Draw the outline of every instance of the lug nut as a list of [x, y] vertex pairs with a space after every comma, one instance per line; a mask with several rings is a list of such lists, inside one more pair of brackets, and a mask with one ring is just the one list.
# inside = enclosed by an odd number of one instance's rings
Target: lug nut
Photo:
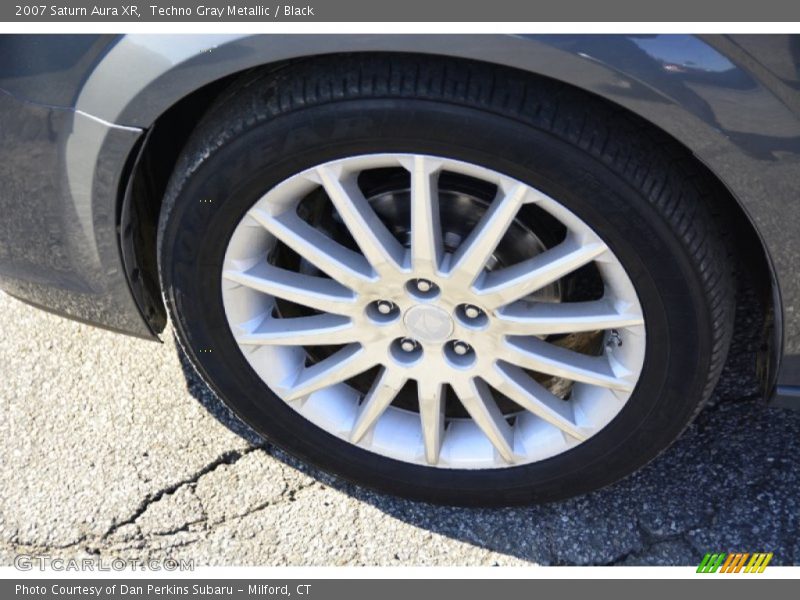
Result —
[[380, 314], [387, 315], [391, 313], [394, 308], [393, 302], [381, 300], [383, 301], [378, 301], [377, 305], [377, 309]]
[[417, 347], [417, 343], [413, 340], [409, 338], [405, 338], [401, 340], [400, 345], [401, 349], [406, 352], [413, 352]]
[[431, 298], [437, 295], [440, 291], [436, 283], [432, 282], [431, 280], [419, 278], [416, 278], [406, 281], [406, 290], [413, 296], [427, 298]]
[[464, 307], [464, 312], [467, 318], [474, 319], [478, 318], [481, 314], [481, 310], [477, 307], [470, 305]]
[[458, 340], [453, 343], [453, 350], [457, 355], [462, 356], [467, 354], [471, 349], [469, 345], [462, 341]]
[[424, 293], [429, 291], [432, 289], [433, 285], [431, 282], [423, 279], [417, 279], [416, 286], [419, 291]]

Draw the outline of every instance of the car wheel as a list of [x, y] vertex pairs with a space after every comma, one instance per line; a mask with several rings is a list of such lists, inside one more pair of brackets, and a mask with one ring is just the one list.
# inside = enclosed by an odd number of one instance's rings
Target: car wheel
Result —
[[160, 273], [166, 302], [179, 338], [202, 377], [241, 418], [267, 439], [310, 463], [361, 484], [406, 497], [450, 504], [499, 505], [554, 500], [602, 487], [639, 468], [667, 447], [696, 415], [719, 376], [731, 334], [733, 295], [725, 248], [709, 214], [710, 192], [703, 172], [673, 142], [602, 101], [553, 82], [483, 65], [387, 55], [322, 59], [245, 77], [211, 108], [188, 143], [168, 187], [159, 228]]

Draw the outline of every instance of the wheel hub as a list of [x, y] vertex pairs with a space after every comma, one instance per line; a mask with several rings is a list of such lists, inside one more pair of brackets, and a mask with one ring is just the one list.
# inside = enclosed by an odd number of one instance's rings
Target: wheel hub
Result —
[[434, 343], [444, 342], [452, 334], [454, 326], [453, 320], [447, 311], [436, 306], [426, 305], [416, 305], [406, 311], [403, 320], [410, 336], [423, 342]]

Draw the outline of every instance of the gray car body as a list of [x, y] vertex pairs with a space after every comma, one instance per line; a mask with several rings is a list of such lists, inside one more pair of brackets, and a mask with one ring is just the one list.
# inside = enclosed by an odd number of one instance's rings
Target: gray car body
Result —
[[163, 321], [153, 316], [160, 299], [144, 297], [136, 254], [125, 241], [131, 218], [131, 176], [152, 129], [178, 102], [224, 78], [254, 68], [324, 54], [351, 52], [407, 52], [440, 55], [504, 65], [558, 80], [602, 97], [642, 117], [683, 144], [720, 179], [753, 228], [764, 257], [758, 265], [769, 282], [769, 326], [765, 340], [767, 368], [761, 371], [766, 394], [790, 403], [800, 400], [800, 281], [795, 272], [800, 262], [800, 41], [796, 36], [586, 35], [195, 35], [183, 36], [129, 35], [121, 36], [0, 36], [0, 286], [16, 297], [67, 316], [133, 335], [156, 338]]

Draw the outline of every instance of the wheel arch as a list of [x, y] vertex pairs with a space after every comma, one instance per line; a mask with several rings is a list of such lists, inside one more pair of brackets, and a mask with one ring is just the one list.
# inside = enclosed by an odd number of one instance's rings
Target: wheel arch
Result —
[[[123, 256], [126, 271], [139, 306], [154, 331], [164, 329], [165, 313], [159, 290], [155, 252], [155, 231], [163, 192], [177, 156], [200, 117], [230, 83], [251, 69], [287, 69], [298, 61], [313, 60], [323, 54], [388, 52], [439, 55], [462, 61], [477, 61], [524, 71], [531, 76], [551, 78], [623, 109], [667, 134], [698, 161], [723, 191], [724, 205], [717, 208], [736, 242], [731, 248], [740, 272], [757, 292], [767, 317], [761, 333], [758, 374], [765, 396], [772, 394], [782, 353], [783, 323], [778, 275], [761, 231], [754, 224], [753, 208], [760, 210], [750, 190], [739, 185], [736, 169], [755, 160], [746, 140], [726, 134], [707, 98], [689, 95], [682, 86], [649, 71], [657, 66], [628, 65], [615, 49], [626, 36], [606, 36], [594, 42], [594, 56], [585, 52], [583, 39], [599, 36], [412, 36], [193, 36], [186, 44], [150, 39], [157, 36], [126, 36], [108, 55], [114, 59], [94, 72], [78, 101], [78, 109], [118, 124], [147, 128], [147, 136], [138, 149], [134, 169], [119, 198]], [[744, 99], [761, 107], [764, 119], [779, 115], [784, 123], [789, 122], [788, 110], [759, 82], [704, 41], [694, 36], [676, 36], [675, 44], [689, 42], [710, 63], [724, 59], [736, 73], [736, 85], [751, 92]], [[102, 106], [96, 103], [94, 90], [106, 73], [139, 63], [158, 53], [172, 57], [153, 67]], [[715, 91], [730, 88], [730, 81], [711, 84]]]

